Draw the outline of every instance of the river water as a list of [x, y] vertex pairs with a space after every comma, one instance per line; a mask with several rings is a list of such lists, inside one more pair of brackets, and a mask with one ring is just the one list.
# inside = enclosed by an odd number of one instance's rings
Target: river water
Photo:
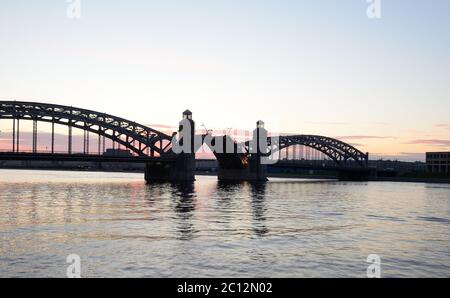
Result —
[[215, 177], [198, 176], [196, 183], [189, 185], [157, 184], [145, 185], [142, 174], [117, 173], [77, 172], [0, 170], [0, 277], [65, 277], [67, 268], [66, 257], [72, 253], [81, 256], [81, 277], [366, 277], [368, 255], [375, 254], [381, 258], [381, 277], [450, 277], [450, 185], [411, 183], [314, 181], [285, 179], [272, 179], [264, 185], [240, 184], [219, 184]]

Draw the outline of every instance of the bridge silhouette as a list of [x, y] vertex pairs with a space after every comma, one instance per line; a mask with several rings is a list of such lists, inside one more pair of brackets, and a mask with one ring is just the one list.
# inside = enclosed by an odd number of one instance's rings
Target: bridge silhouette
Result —
[[[329, 161], [319, 164], [306, 161], [287, 164], [291, 166], [335, 170], [339, 172], [341, 179], [350, 180], [363, 180], [368, 179], [370, 172], [368, 165], [369, 154], [362, 152], [353, 146], [337, 139], [314, 135], [296, 135], [269, 137], [262, 121], [257, 121], [257, 126], [253, 133], [253, 139], [245, 142], [238, 142], [228, 135], [213, 136], [209, 134], [195, 135], [195, 123], [191, 111], [185, 111], [178, 130], [170, 135], [130, 120], [104, 113], [75, 107], [35, 102], [13, 101], [0, 101], [0, 120], [12, 120], [11, 150], [0, 152], [0, 160], [65, 161], [121, 162], [145, 164], [145, 178], [148, 182], [157, 181], [191, 181], [195, 179], [195, 152], [204, 144], [208, 144], [219, 163], [218, 178], [222, 180], [247, 180], [258, 181], [267, 179], [266, 164], [263, 160], [296, 146], [304, 146], [318, 152]], [[38, 122], [51, 123], [51, 140], [50, 149], [43, 152], [38, 149]], [[33, 125], [31, 150], [22, 150], [20, 142], [20, 126], [22, 121], [31, 121]], [[67, 152], [60, 152], [55, 150], [55, 125], [67, 127]], [[106, 140], [112, 143], [127, 149], [131, 154], [127, 156], [106, 154]], [[73, 129], [83, 130], [83, 153], [73, 151]], [[91, 149], [91, 134], [98, 136], [95, 153]], [[179, 152], [180, 147], [186, 148], [186, 146], [192, 150]], [[201, 139], [195, 145], [194, 139]]]

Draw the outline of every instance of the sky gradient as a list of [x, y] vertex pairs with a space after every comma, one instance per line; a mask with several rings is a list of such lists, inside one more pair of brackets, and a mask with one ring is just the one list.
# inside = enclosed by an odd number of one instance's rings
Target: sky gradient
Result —
[[[0, 100], [29, 100], [76, 106], [106, 112], [145, 124], [177, 125], [183, 110], [190, 108], [198, 124], [217, 129], [229, 128], [252, 129], [258, 119], [264, 119], [269, 130], [298, 134], [316, 134], [341, 138], [374, 155], [405, 160], [423, 159], [425, 151], [450, 151], [450, 2], [446, 0], [421, 1], [403, 0], [382, 0], [382, 18], [376, 20], [366, 17], [366, 0], [320, 0], [310, 1], [290, 0], [268, 1], [260, 0], [196, 1], [132, 1], [81, 0], [81, 19], [69, 19], [66, 14], [68, 4], [63, 0], [24, 1], [20, 0], [1, 0], [0, 8]], [[0, 120], [0, 147], [8, 142], [4, 140], [11, 129], [10, 123]]]

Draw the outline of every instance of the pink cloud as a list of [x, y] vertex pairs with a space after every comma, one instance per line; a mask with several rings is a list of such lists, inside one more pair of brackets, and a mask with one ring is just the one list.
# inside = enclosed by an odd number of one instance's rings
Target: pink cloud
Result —
[[166, 129], [177, 129], [176, 127], [172, 125], [158, 124], [144, 124], [148, 127], [155, 129], [161, 128]]
[[383, 136], [365, 135], [355, 135], [351, 136], [339, 136], [335, 137], [336, 139], [349, 140], [359, 140], [376, 139], [392, 139], [395, 137], [389, 136]]
[[353, 143], [347, 143], [350, 145], [356, 147], [362, 147], [366, 145], [360, 143], [356, 143], [352, 142]]
[[417, 145], [436, 146], [446, 147], [450, 147], [450, 140], [434, 139], [415, 139], [417, 140], [412, 140], [408, 142], [404, 143], [406, 144]]
[[441, 128], [445, 129], [450, 130], [450, 124], [436, 124], [435, 127], [440, 128]]

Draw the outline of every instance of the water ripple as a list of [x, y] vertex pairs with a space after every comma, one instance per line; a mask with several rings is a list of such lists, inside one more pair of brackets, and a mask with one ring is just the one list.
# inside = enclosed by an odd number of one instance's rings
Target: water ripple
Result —
[[269, 183], [254, 185], [247, 183], [218, 183], [214, 177], [198, 177], [196, 183], [180, 185], [168, 183], [146, 185], [141, 174], [20, 171], [8, 171], [0, 170], [0, 277], [64, 277], [66, 270], [66, 256], [75, 253], [81, 256], [84, 276], [91, 277], [365, 277], [368, 254], [378, 254], [382, 261], [382, 274], [386, 277], [450, 277], [450, 188], [416, 183], [367, 183], [328, 181], [313, 182], [289, 179], [273, 179]]

